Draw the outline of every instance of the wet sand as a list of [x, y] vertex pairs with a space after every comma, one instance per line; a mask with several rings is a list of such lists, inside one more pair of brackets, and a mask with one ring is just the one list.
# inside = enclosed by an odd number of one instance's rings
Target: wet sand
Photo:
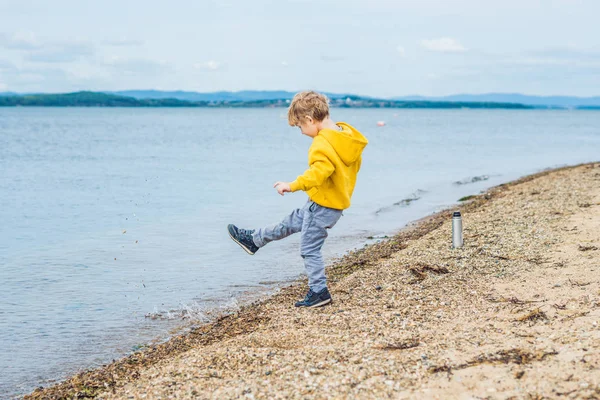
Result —
[[[491, 189], [461, 205], [417, 222], [391, 239], [351, 253], [328, 268], [333, 304], [319, 309], [295, 309], [292, 304], [307, 291], [302, 283], [283, 288], [279, 293], [162, 344], [141, 351], [98, 370], [82, 373], [58, 385], [34, 392], [25, 398], [96, 397], [109, 399], [148, 398], [469, 398], [600, 398], [600, 163], [548, 171]], [[451, 212], [460, 209], [463, 215], [464, 247], [451, 249]]]

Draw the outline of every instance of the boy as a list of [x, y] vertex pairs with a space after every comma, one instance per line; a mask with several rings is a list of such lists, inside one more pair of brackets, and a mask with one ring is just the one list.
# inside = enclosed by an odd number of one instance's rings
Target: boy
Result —
[[363, 135], [350, 125], [342, 122], [334, 123], [329, 117], [328, 99], [324, 95], [311, 91], [295, 94], [288, 110], [288, 121], [290, 126], [296, 126], [301, 129], [301, 133], [313, 139], [308, 156], [309, 168], [293, 182], [275, 182], [274, 187], [281, 196], [288, 192], [305, 191], [310, 199], [301, 209], [295, 210], [278, 224], [256, 230], [239, 229], [233, 224], [228, 225], [228, 231], [232, 239], [251, 255], [271, 241], [282, 239], [294, 233], [301, 232], [301, 252], [309, 282], [309, 290], [304, 299], [296, 303], [295, 307], [319, 307], [331, 302], [331, 297], [326, 285], [325, 266], [321, 253], [321, 249], [328, 234], [326, 230], [333, 227], [342, 215], [342, 211], [350, 206], [350, 201], [361, 164], [361, 154], [368, 141]]

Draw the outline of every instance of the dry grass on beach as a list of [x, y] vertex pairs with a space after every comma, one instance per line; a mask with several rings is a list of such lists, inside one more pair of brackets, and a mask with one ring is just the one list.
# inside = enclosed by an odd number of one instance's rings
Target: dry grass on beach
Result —
[[28, 398], [85, 397], [116, 398], [392, 398], [487, 399], [600, 398], [600, 163], [549, 171], [495, 188], [462, 204], [465, 246], [457, 250], [450, 247], [451, 211], [440, 213], [419, 223], [391, 239], [350, 254], [329, 269], [330, 287], [335, 302], [330, 306], [314, 310], [295, 309], [292, 304], [306, 289], [298, 284], [283, 289], [279, 294], [201, 327], [187, 335], [140, 352], [104, 368], [73, 377], [65, 383], [32, 393]]

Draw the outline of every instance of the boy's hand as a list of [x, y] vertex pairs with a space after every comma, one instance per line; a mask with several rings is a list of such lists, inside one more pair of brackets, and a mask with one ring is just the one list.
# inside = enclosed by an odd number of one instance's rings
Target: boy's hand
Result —
[[286, 182], [279, 182], [279, 181], [274, 184], [274, 188], [276, 189], [279, 194], [283, 196], [285, 192], [291, 192], [290, 184]]

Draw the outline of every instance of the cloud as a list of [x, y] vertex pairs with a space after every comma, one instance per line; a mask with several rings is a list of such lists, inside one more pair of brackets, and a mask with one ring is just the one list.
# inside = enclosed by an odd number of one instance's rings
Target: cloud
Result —
[[34, 33], [30, 31], [20, 31], [14, 33], [11, 35], [0, 33], [0, 46], [8, 49], [21, 50], [29, 50], [41, 48], [41, 44]]
[[397, 49], [397, 51], [400, 55], [401, 57], [405, 57], [406, 54], [405, 49], [403, 46], [397, 46], [396, 51]]
[[150, 75], [157, 76], [172, 70], [172, 67], [165, 61], [159, 60], [159, 61], [147, 59], [126, 59], [116, 56], [114, 56], [104, 61], [104, 65], [110, 68], [113, 73], [124, 75], [139, 75], [148, 76]]
[[197, 63], [193, 65], [195, 69], [213, 70], [217, 70], [221, 68], [221, 63], [218, 62], [213, 60], [211, 60], [201, 63]]
[[33, 72], [29, 73], [22, 73], [19, 77], [19, 83], [23, 84], [40, 83], [46, 81], [48, 76], [56, 76], [56, 75], [55, 71], [48, 71], [48, 73], [42, 73], [44, 72], [38, 73]]
[[504, 55], [494, 62], [501, 65], [518, 66], [528, 68], [542, 67], [571, 68], [585, 69], [592, 68], [600, 68], [600, 52], [596, 49], [585, 49], [573, 47], [565, 47], [561, 48], [547, 48]]
[[131, 47], [140, 46], [144, 44], [144, 42], [140, 40], [124, 38], [118, 38], [120, 39], [106, 40], [101, 43], [108, 46], [119, 47]]
[[0, 71], [5, 70], [14, 70], [15, 68], [14, 64], [7, 60], [4, 60], [0, 59]]
[[524, 57], [520, 58], [514, 59], [508, 61], [509, 64], [540, 66], [557, 65], [561, 66], [571, 65], [573, 61], [566, 59], [557, 58], [541, 57]]
[[463, 52], [468, 50], [459, 42], [455, 39], [446, 37], [442, 38], [434, 39], [425, 39], [421, 41], [421, 45], [428, 50], [438, 52], [452, 53]]
[[503, 64], [511, 66], [527, 68], [536, 68], [541, 71], [547, 71], [548, 68], [559, 68], [562, 70], [567, 71], [570, 69], [576, 69], [580, 72], [583, 70], [587, 70], [596, 71], [600, 70], [600, 59], [596, 60], [566, 59], [562, 58], [542, 57], [535, 57], [525, 56], [525, 57], [506, 59]]
[[69, 64], [30, 64], [0, 73], [0, 80], [8, 85], [11, 91], [26, 92], [66, 92], [82, 90], [106, 90], [118, 88], [129, 88], [133, 86], [145, 85], [149, 81], [154, 82], [159, 81], [165, 77], [173, 76], [171, 66], [165, 62], [143, 59], [124, 59], [113, 56], [110, 60], [95, 59], [94, 63], [86, 62], [80, 62]]
[[10, 85], [12, 90], [28, 92], [42, 90], [43, 86], [57, 84], [62, 86], [71, 84], [65, 71], [57, 68], [46, 68], [34, 67], [18, 68], [16, 67], [3, 73], [2, 79], [6, 84]]
[[54, 43], [44, 46], [43, 49], [34, 51], [25, 56], [25, 60], [32, 62], [55, 63], [67, 63], [75, 61], [91, 56], [95, 54], [95, 48], [92, 44], [85, 42], [54, 42]]
[[282, 60], [281, 65], [285, 67], [289, 66], [289, 63], [287, 61], [283, 61]]
[[49, 41], [42, 41], [37, 38], [36, 34], [30, 31], [20, 31], [10, 35], [0, 33], [0, 48], [22, 51], [24, 55], [23, 60], [35, 63], [39, 62], [46, 63], [66, 63], [76, 61], [88, 56], [92, 56], [95, 52], [95, 46], [90, 42], [79, 40]]
[[596, 48], [591, 49], [581, 48], [572, 46], [568, 47], [555, 47], [526, 52], [527, 56], [534, 58], [550, 60], [566, 60], [583, 62], [592, 61], [600, 61], [600, 49]]
[[344, 61], [345, 59], [345, 57], [338, 55], [321, 55], [320, 58], [322, 61], [327, 62], [335, 62]]

